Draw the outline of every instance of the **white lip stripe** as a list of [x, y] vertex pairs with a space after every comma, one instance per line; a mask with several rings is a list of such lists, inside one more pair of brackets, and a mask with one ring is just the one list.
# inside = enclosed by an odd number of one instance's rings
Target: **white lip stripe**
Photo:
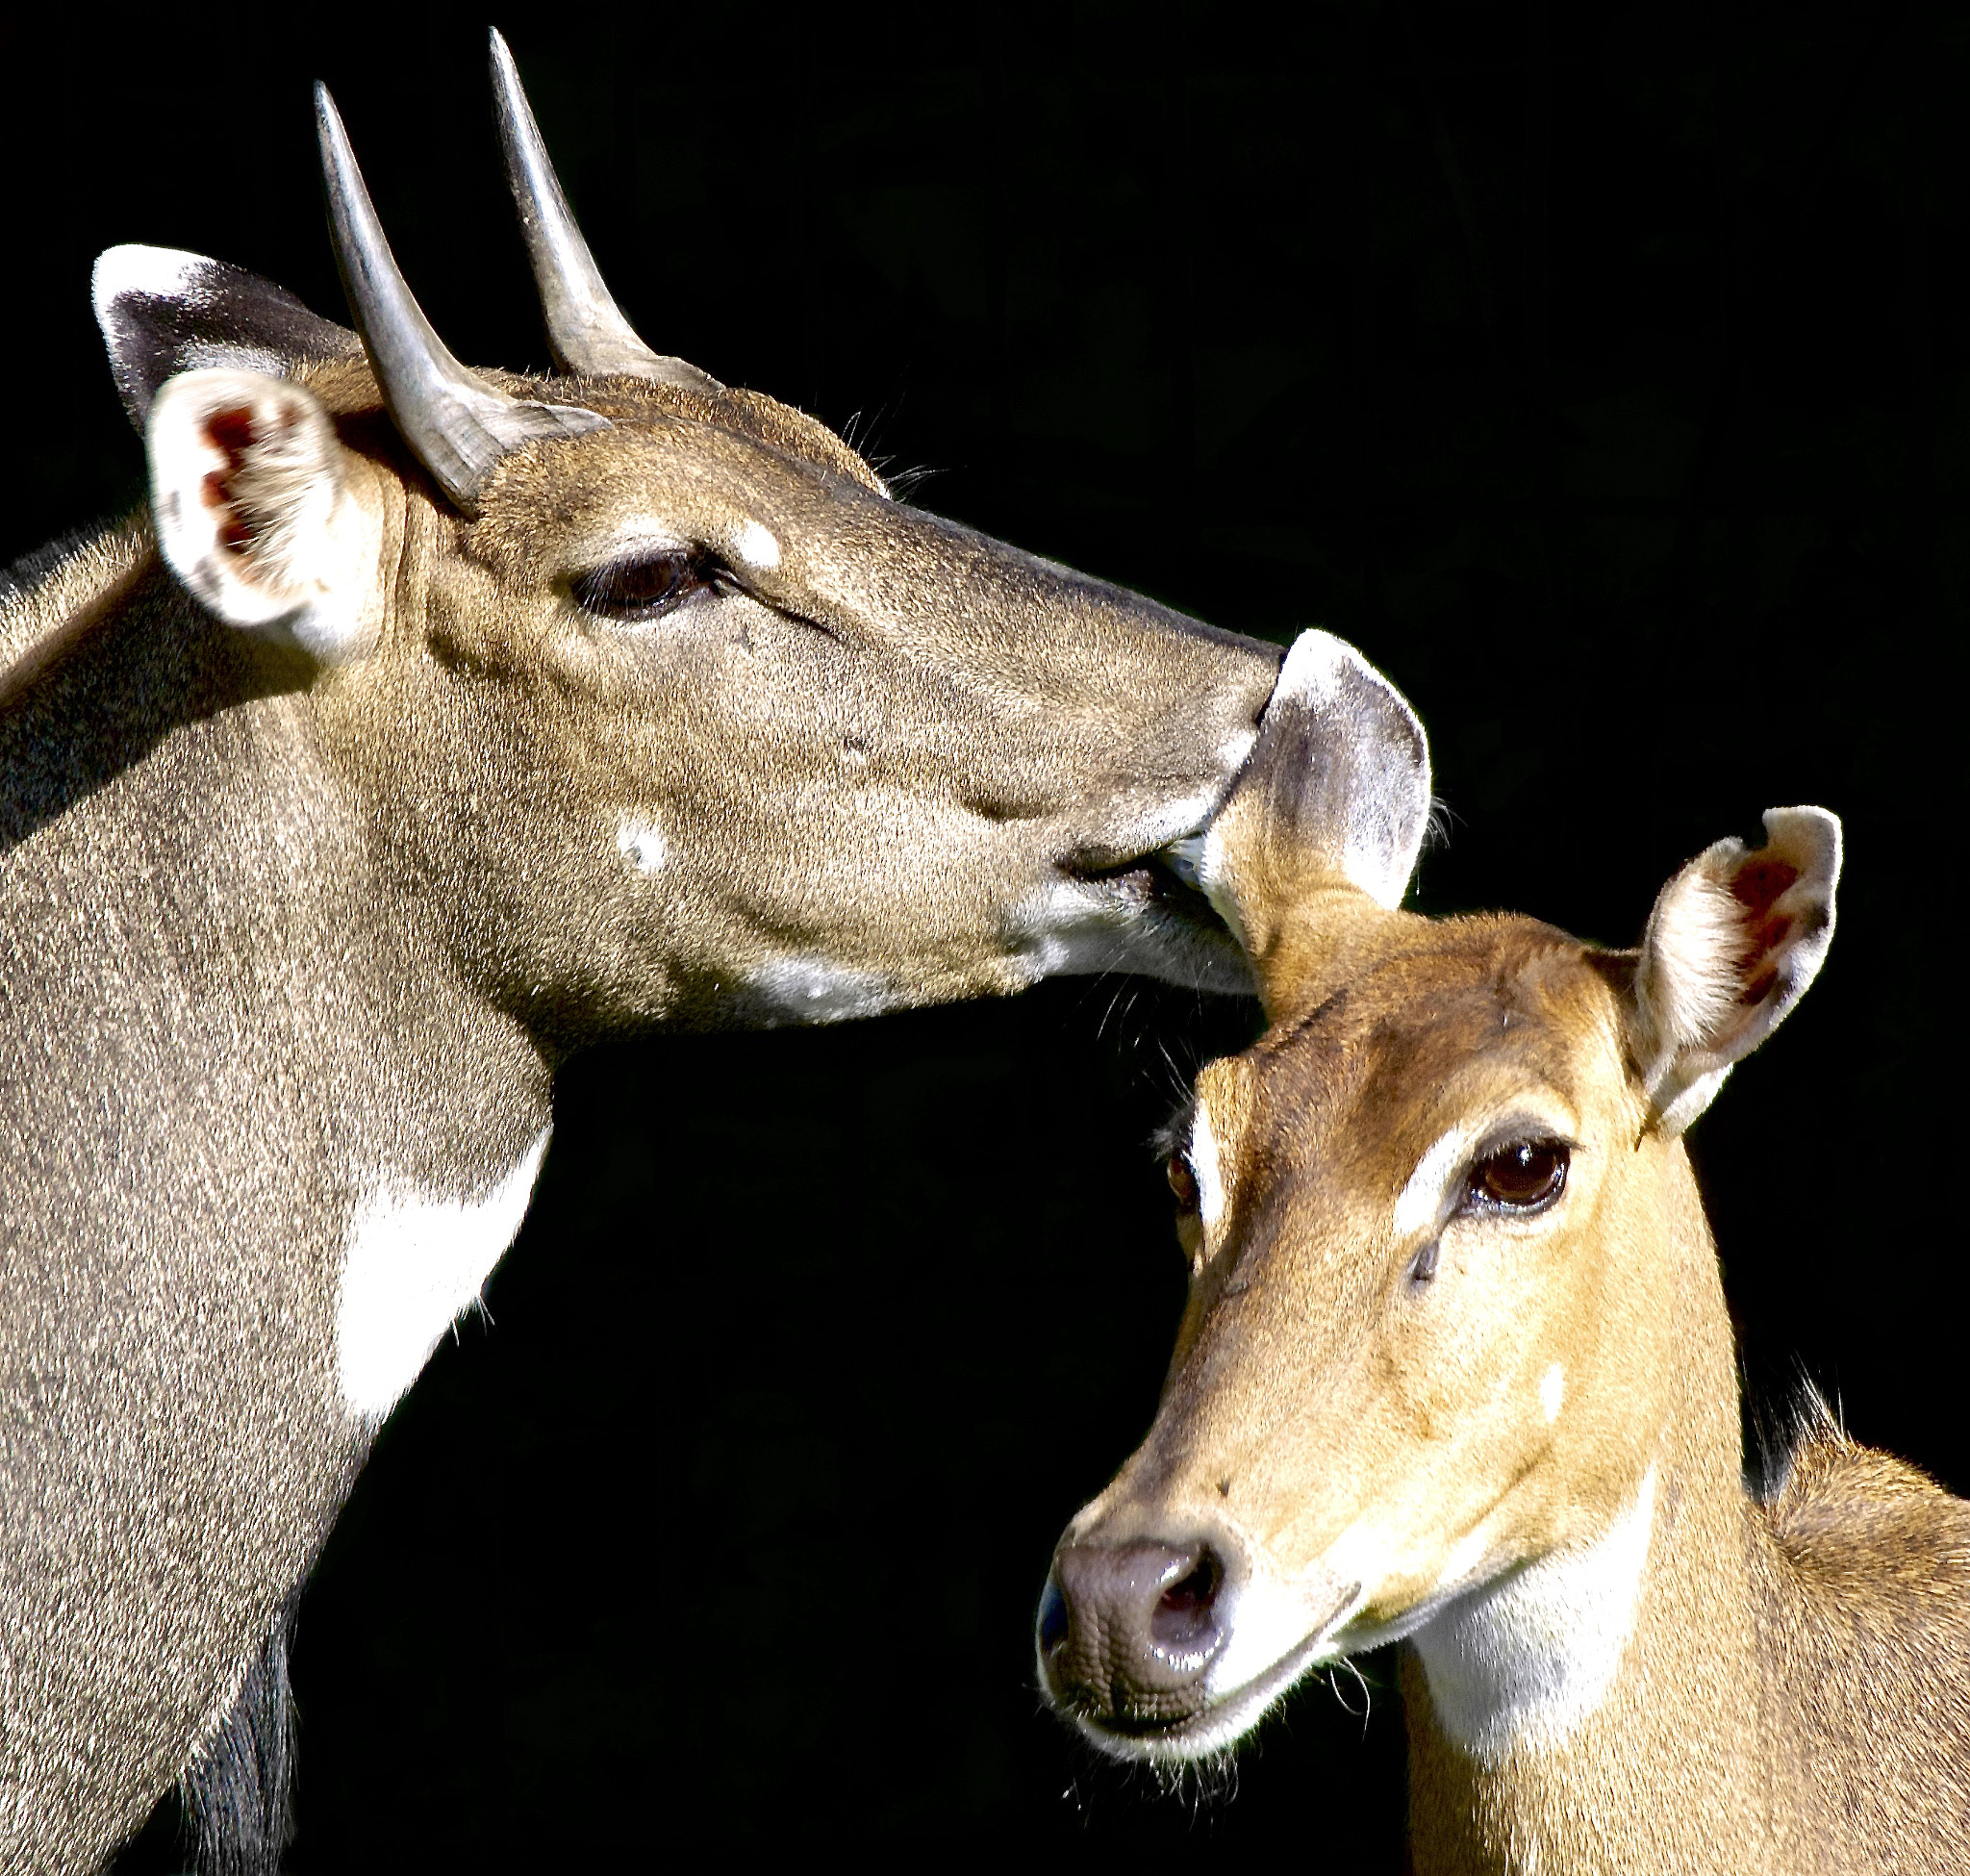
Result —
[[1404, 1241], [1427, 1230], [1438, 1222], [1451, 1179], [1459, 1172], [1472, 1136], [1466, 1128], [1455, 1126], [1439, 1138], [1423, 1156], [1395, 1204], [1393, 1221], [1398, 1241]]

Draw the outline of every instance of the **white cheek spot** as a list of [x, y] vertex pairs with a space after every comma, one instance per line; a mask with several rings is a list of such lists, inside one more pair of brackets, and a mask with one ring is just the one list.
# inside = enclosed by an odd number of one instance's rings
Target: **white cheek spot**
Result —
[[1656, 1477], [1653, 1464], [1631, 1502], [1601, 1537], [1585, 1545], [1555, 1552], [1453, 1603], [1413, 1633], [1411, 1639], [1423, 1661], [1436, 1716], [1452, 1740], [1480, 1761], [1494, 1763], [1516, 1746], [1547, 1750], [1562, 1745], [1604, 1701], [1634, 1631], [1653, 1530]]
[[646, 874], [654, 874], [662, 870], [668, 857], [668, 845], [662, 829], [648, 817], [624, 819], [619, 827], [618, 844], [622, 856], [638, 871]]
[[347, 1229], [337, 1321], [337, 1356], [341, 1397], [351, 1415], [380, 1420], [412, 1384], [447, 1327], [480, 1293], [484, 1282], [518, 1230], [548, 1141], [545, 1128], [518, 1161], [491, 1189], [471, 1197], [439, 1197], [385, 1183], [356, 1208]]
[[1200, 1216], [1207, 1230], [1216, 1230], [1225, 1214], [1225, 1198], [1220, 1151], [1211, 1128], [1207, 1111], [1200, 1103], [1196, 1109], [1188, 1149], [1191, 1169], [1198, 1185]]
[[779, 567], [781, 556], [780, 546], [772, 533], [757, 520], [748, 520], [739, 526], [732, 539], [732, 547], [735, 557], [750, 568], [762, 571], [771, 571]]
[[1463, 1128], [1452, 1128], [1435, 1142], [1423, 1156], [1397, 1200], [1392, 1219], [1398, 1243], [1403, 1243], [1431, 1230], [1439, 1221], [1452, 1178], [1459, 1172], [1470, 1137]]
[[889, 980], [877, 973], [834, 964], [822, 957], [808, 955], [773, 959], [748, 975], [748, 986], [765, 999], [767, 1022], [825, 1023], [868, 1017], [896, 1007], [900, 1000]]
[[1562, 1364], [1555, 1362], [1544, 1373], [1539, 1384], [1539, 1395], [1546, 1421], [1551, 1424], [1556, 1420], [1564, 1399], [1565, 1387], [1565, 1372]]

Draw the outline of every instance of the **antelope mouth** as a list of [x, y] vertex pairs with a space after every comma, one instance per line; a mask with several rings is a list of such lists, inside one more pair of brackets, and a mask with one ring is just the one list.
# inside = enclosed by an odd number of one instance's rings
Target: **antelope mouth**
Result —
[[1072, 857], [1057, 862], [1055, 884], [1016, 915], [1013, 927], [1019, 948], [1030, 956], [1040, 975], [1099, 975], [1116, 971], [1135, 973], [1214, 992], [1250, 996], [1254, 987], [1246, 956], [1206, 898], [1174, 870], [1167, 845], [1118, 860]]
[[1043, 1667], [1042, 1687], [1049, 1702], [1108, 1757], [1127, 1762], [1173, 1764], [1194, 1761], [1228, 1749], [1307, 1673], [1344, 1658], [1347, 1651], [1333, 1642], [1366, 1599], [1363, 1584], [1351, 1584], [1329, 1616], [1277, 1660], [1232, 1689], [1211, 1697], [1193, 1711], [1166, 1718], [1150, 1713], [1098, 1712], [1085, 1703], [1054, 1695]]
[[1170, 848], [1165, 848], [1107, 866], [1066, 866], [1062, 870], [1069, 878], [1111, 893], [1117, 900], [1136, 907], [1167, 909], [1202, 927], [1232, 936], [1202, 892], [1179, 871]]

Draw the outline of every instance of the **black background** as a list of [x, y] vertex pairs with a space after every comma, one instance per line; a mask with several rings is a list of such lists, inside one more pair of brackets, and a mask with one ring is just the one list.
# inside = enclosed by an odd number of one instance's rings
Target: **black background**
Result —
[[[1358, 643], [1418, 704], [1452, 824], [1419, 878], [1426, 909], [1505, 905], [1627, 943], [1672, 868], [1773, 802], [1824, 801], [1847, 820], [1840, 930], [1820, 987], [1694, 1133], [1755, 1394], [1781, 1404], [1803, 1369], [1842, 1401], [1852, 1430], [1970, 1489], [1959, 1287], [1958, 655], [1970, 577], [1970, 388], [1965, 346], [1966, 14], [1941, 6], [1419, 4], [1265, 13], [1078, 6], [1038, 11], [561, 10], [502, 19], [597, 258], [650, 342], [842, 423], [892, 468], [929, 468], [922, 503], [1225, 624], [1279, 639], [1318, 622]], [[1149, 986], [1066, 982], [1016, 1001], [824, 1031], [615, 1047], [567, 1076], [540, 1199], [488, 1298], [389, 1426], [301, 1608], [298, 1871], [393, 1858], [652, 1852], [688, 1838], [967, 1832], [1071, 1841], [1284, 1838], [1356, 1870], [1400, 1866], [1402, 1734], [1386, 1661], [1367, 1731], [1322, 1684], [1305, 1688], [1239, 1758], [1236, 1798], [1174, 1795], [1094, 1763], [1037, 1708], [1029, 1619], [1054, 1534], [1147, 1426], [1182, 1292], [1160, 1177], [1144, 1145], [1191, 1066], [1247, 1033], [1248, 1011]], [[481, 23], [365, 8], [331, 30], [295, 11], [198, 18], [205, 40], [111, 34], [92, 17], [0, 28], [9, 487], [0, 557], [140, 498], [142, 473], [88, 312], [88, 262], [116, 240], [186, 246], [254, 267], [342, 317], [318, 203], [307, 81], [332, 82], [397, 251], [436, 325], [468, 362], [545, 362], [489, 118]], [[166, 1866], [163, 1824], [129, 1867]]]

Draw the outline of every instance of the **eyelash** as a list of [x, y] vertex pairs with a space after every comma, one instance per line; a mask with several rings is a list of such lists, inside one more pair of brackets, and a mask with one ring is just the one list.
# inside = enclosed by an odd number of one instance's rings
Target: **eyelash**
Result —
[[645, 623], [667, 616], [703, 594], [733, 590], [736, 584], [724, 564], [703, 548], [686, 547], [641, 555], [614, 562], [575, 576], [569, 586], [575, 600], [589, 613], [619, 622]]

